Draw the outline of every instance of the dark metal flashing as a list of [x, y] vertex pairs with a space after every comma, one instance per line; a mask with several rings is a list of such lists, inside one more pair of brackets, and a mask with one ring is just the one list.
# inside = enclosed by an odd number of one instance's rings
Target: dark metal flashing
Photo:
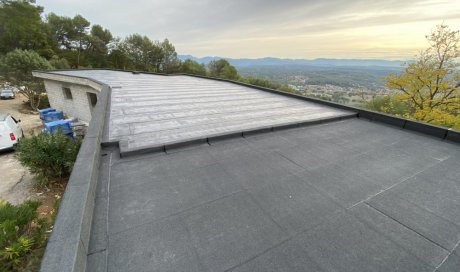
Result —
[[103, 141], [105, 142], [101, 142], [101, 146], [104, 147], [115, 147], [119, 148], [119, 141]]
[[[297, 125], [300, 127], [302, 127], [320, 124], [332, 122], [345, 120], [347, 119], [356, 118], [358, 117], [358, 113], [355, 112], [355, 113], [347, 115], [333, 117], [325, 119], [319, 119], [308, 122], [301, 122]], [[280, 130], [280, 128], [276, 129], [279, 130]]]
[[189, 147], [197, 146], [202, 145], [208, 145], [208, 139], [206, 138], [202, 138], [200, 139], [196, 139], [188, 141], [183, 142], [179, 142], [171, 144], [164, 146], [164, 152], [167, 153], [171, 153], [179, 149], [185, 149]]
[[272, 132], [273, 131], [273, 127], [268, 127], [264, 128], [259, 128], [251, 130], [245, 131], [242, 132], [242, 137], [246, 137], [248, 136], [260, 134]]
[[291, 129], [297, 128], [301, 126], [301, 124], [293, 123], [295, 124], [287, 124], [278, 126], [273, 128], [273, 131], [275, 131]]
[[165, 146], [161, 145], [162, 146], [152, 146], [143, 148], [143, 149], [131, 151], [128, 150], [128, 146], [127, 142], [120, 141], [119, 144], [120, 152], [120, 156], [123, 157], [135, 155], [140, 155], [149, 153], [166, 152]]
[[408, 120], [405, 123], [404, 128], [410, 130], [437, 137], [442, 139], [446, 139], [448, 131], [446, 128], [432, 125], [428, 126], [427, 126], [422, 123], [416, 121]]
[[224, 134], [216, 136], [211, 136], [207, 138], [207, 143], [211, 145], [216, 142], [230, 139], [235, 138], [243, 137], [243, 133], [241, 132], [235, 132], [237, 133], [225, 134]]
[[460, 132], [458, 131], [453, 130], [449, 130], [447, 131], [446, 140], [452, 141], [458, 143], [460, 143]]
[[358, 113], [358, 117], [360, 118], [364, 118], [369, 120], [383, 123], [401, 128], [404, 128], [407, 119], [405, 119], [385, 114], [372, 111], [362, 110], [361, 109]]

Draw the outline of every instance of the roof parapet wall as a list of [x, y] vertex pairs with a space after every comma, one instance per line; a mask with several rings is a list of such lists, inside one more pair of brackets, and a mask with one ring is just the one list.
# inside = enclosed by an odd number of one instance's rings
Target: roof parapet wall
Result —
[[[103, 136], [105, 120], [110, 99], [110, 88], [103, 84], [86, 79], [80, 84], [85, 84], [99, 86], [100, 92], [96, 106], [94, 110], [94, 114], [78, 155], [63, 198], [57, 216], [51, 236], [48, 242], [44, 256], [41, 265], [40, 271], [45, 272], [62, 272], [66, 271], [73, 272], [82, 272], [86, 270], [86, 266], [90, 235], [92, 219], [94, 211], [96, 191], [96, 186], [98, 178], [101, 146]], [[44, 73], [34, 73], [34, 75], [40, 77]], [[54, 77], [41, 77], [47, 79], [56, 80]], [[71, 77], [65, 77], [66, 80]]]

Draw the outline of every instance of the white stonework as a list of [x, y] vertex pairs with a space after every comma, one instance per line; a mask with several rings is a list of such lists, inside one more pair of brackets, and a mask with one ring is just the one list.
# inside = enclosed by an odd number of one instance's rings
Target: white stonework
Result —
[[[91, 102], [88, 94], [94, 94], [98, 95], [102, 86], [94, 82], [91, 82], [86, 79], [72, 77], [58, 76], [47, 76], [44, 80], [45, 86], [48, 96], [49, 102], [51, 107], [64, 112], [64, 114], [70, 118], [77, 118], [82, 121], [89, 123], [91, 120], [93, 107], [91, 106]], [[66, 98], [63, 88], [69, 88], [72, 95], [72, 99]], [[34, 75], [43, 74], [39, 72], [34, 72]]]
[[[89, 100], [88, 93], [93, 93], [97, 95], [99, 91], [87, 86], [80, 85], [69, 83], [58, 82], [49, 80], [45, 80], [45, 86], [47, 91], [49, 102], [51, 107], [64, 112], [64, 114], [70, 117], [75, 117], [83, 121], [88, 122], [91, 120], [92, 114], [92, 107]], [[65, 97], [63, 88], [69, 88], [72, 95], [72, 100]]]

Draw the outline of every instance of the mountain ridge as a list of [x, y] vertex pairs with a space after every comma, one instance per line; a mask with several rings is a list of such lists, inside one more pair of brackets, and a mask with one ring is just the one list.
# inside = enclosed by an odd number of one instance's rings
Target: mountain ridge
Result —
[[214, 56], [208, 56], [200, 58], [189, 55], [178, 55], [180, 60], [190, 59], [201, 63], [206, 64], [213, 60], [222, 59], [228, 60], [233, 66], [237, 67], [260, 66], [305, 66], [328, 67], [386, 67], [399, 68], [406, 62], [398, 60], [368, 59], [346, 59], [324, 58], [319, 58], [310, 60], [306, 59], [300, 59], [278, 58], [273, 57], [255, 58], [230, 58]]

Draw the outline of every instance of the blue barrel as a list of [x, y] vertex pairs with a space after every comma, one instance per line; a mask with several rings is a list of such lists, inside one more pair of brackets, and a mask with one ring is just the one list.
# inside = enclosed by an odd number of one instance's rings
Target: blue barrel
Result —
[[54, 133], [60, 130], [60, 132], [66, 135], [73, 137], [73, 133], [70, 120], [60, 120], [56, 121], [52, 121], [47, 123], [45, 123], [45, 128], [46, 132], [50, 133]]
[[42, 119], [44, 119], [44, 115], [49, 112], [53, 112], [57, 110], [53, 108], [46, 108], [44, 109], [39, 109], [38, 112], [39, 110], [40, 119], [44, 120]]
[[44, 123], [52, 122], [55, 121], [64, 119], [63, 112], [61, 111], [50, 111], [52, 112], [48, 112], [43, 115], [43, 119]]

